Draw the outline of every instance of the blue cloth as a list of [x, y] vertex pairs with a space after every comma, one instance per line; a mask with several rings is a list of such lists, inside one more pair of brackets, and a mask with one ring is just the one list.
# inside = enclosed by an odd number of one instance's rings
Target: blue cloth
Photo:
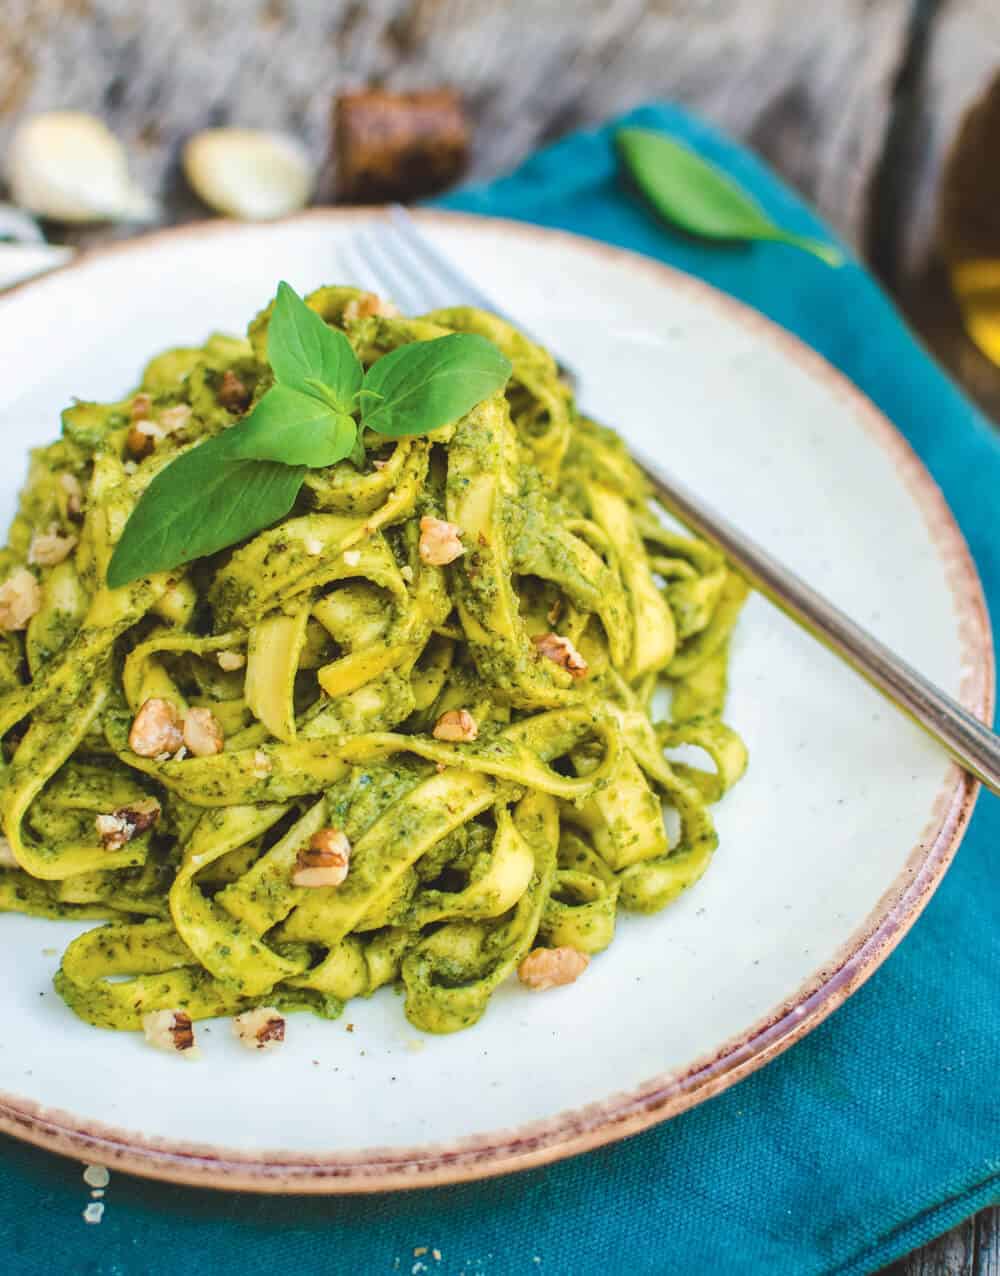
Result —
[[[670, 1273], [674, 1276], [871, 1272], [1000, 1198], [1000, 1124], [998, 1118], [1000, 935], [996, 864], [1000, 841], [1000, 802], [982, 796], [958, 859], [910, 936], [860, 991], [815, 1032], [763, 1070], [701, 1107], [623, 1144], [510, 1178], [428, 1192], [328, 1200], [233, 1197], [112, 1176], [102, 1225], [88, 1228], [79, 1217], [87, 1198], [77, 1165], [10, 1142], [0, 1143], [0, 1267], [16, 1276], [50, 1276], [57, 1271], [106, 1276], [296, 1272], [314, 1274], [420, 1272], [484, 1276]], [[618, 181], [610, 127], [567, 138], [536, 156], [509, 178], [450, 196], [447, 206], [562, 227], [629, 247], [684, 268], [753, 305], [799, 335], [847, 373], [904, 431], [944, 490], [976, 557], [994, 615], [1000, 615], [1000, 447], [985, 422], [921, 349], [870, 276], [856, 263], [837, 271], [777, 245], [742, 249], [703, 245], [665, 230]], [[678, 108], [651, 105], [630, 115], [629, 123], [665, 130], [693, 146], [752, 191], [778, 223], [798, 232], [828, 234], [812, 212], [754, 157]], [[422, 1244], [442, 1255], [413, 1257]]]

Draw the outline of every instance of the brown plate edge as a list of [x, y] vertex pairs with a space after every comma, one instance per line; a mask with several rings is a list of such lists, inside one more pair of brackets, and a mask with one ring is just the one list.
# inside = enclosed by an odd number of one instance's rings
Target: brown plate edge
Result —
[[[271, 1151], [253, 1153], [148, 1138], [0, 1093], [0, 1131], [50, 1151], [148, 1177], [194, 1186], [275, 1193], [342, 1194], [443, 1185], [490, 1177], [556, 1161], [638, 1133], [721, 1092], [785, 1050], [835, 1011], [886, 959], [922, 912], [956, 853], [971, 816], [979, 785], [951, 763], [923, 834], [901, 872], [862, 925], [827, 966], [812, 975], [789, 1000], [753, 1026], [680, 1073], [659, 1075], [633, 1091], [515, 1129], [412, 1149], [372, 1149], [314, 1157]], [[758, 312], [698, 279], [648, 257], [567, 232], [497, 218], [424, 210], [418, 216], [434, 221], [487, 224], [496, 232], [562, 243], [660, 278], [671, 287], [686, 289], [728, 316], [763, 332], [811, 375], [822, 380], [850, 405], [863, 427], [889, 452], [928, 526], [954, 596], [964, 662], [960, 698], [965, 708], [990, 722], [994, 708], [995, 674], [990, 624], [982, 588], [969, 549], [937, 485], [902, 435], [859, 389], [815, 351]], [[215, 221], [162, 230], [87, 253], [61, 267], [7, 289], [0, 301], [104, 256], [146, 248], [151, 241], [253, 228], [242, 223]], [[379, 214], [380, 209], [312, 209], [287, 220], [363, 220]]]

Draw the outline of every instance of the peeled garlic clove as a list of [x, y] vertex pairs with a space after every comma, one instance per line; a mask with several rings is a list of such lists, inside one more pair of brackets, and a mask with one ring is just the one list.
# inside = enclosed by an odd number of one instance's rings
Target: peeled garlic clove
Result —
[[282, 216], [306, 206], [314, 186], [314, 172], [306, 149], [294, 137], [270, 132], [232, 128], [217, 128], [198, 133], [186, 143], [183, 153], [183, 168], [188, 181], [198, 196], [211, 207], [230, 216], [246, 220], [266, 220]]
[[156, 216], [156, 205], [129, 178], [125, 150], [100, 119], [81, 112], [50, 112], [29, 117], [15, 132], [8, 155], [7, 176], [14, 201], [37, 214], [60, 222], [80, 224], [108, 220], [148, 220]]

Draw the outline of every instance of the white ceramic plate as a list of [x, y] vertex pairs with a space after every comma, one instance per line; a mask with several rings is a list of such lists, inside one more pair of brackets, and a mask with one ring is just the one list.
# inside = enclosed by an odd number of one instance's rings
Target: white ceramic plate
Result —
[[[918, 915], [954, 853], [970, 814], [975, 789], [918, 730], [760, 598], [751, 599], [734, 639], [728, 718], [750, 743], [749, 775], [717, 809], [721, 846], [704, 880], [657, 917], [624, 917], [612, 947], [570, 988], [537, 997], [505, 986], [475, 1029], [445, 1038], [423, 1037], [405, 1022], [401, 999], [388, 990], [351, 1006], [337, 1024], [296, 1015], [283, 1050], [259, 1057], [241, 1050], [222, 1021], [203, 1030], [203, 1060], [192, 1066], [153, 1051], [136, 1035], [97, 1031], [74, 1018], [51, 989], [51, 975], [77, 926], [4, 915], [5, 1013], [0, 1053], [0, 1128], [60, 1151], [159, 1177], [259, 1190], [336, 1192], [446, 1182], [526, 1167], [621, 1137], [703, 1100], [774, 1056], [831, 1012], [873, 971]], [[899, 435], [855, 389], [789, 335], [701, 284], [649, 261], [574, 237], [482, 219], [429, 214], [424, 224], [441, 248], [583, 373], [582, 402], [699, 491], [974, 712], [985, 714], [994, 690], [987, 617], [973, 563], [941, 496]], [[6, 371], [0, 389], [0, 513], [9, 516], [25, 469], [25, 449], [52, 437], [69, 396], [113, 399], [127, 390], [151, 351], [203, 338], [212, 328], [239, 330], [284, 277], [301, 289], [344, 279], [337, 248], [365, 214], [321, 211], [281, 224], [236, 227], [218, 223], [149, 237], [73, 265], [0, 299], [0, 341]]]

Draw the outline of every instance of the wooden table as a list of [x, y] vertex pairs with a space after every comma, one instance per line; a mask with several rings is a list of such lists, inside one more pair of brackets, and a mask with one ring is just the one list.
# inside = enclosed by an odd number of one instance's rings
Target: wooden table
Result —
[[[374, 83], [402, 90], [451, 84], [463, 92], [476, 130], [471, 174], [482, 179], [509, 168], [533, 148], [575, 127], [603, 119], [656, 96], [680, 100], [748, 142], [809, 197], [896, 293], [940, 356], [990, 408], [1000, 412], [997, 382], [963, 339], [933, 255], [935, 206], [943, 159], [961, 116], [1000, 61], [999, 0], [554, 0], [161, 0], [0, 0], [0, 155], [18, 118], [32, 110], [71, 107], [99, 112], [130, 148], [138, 178], [161, 196], [169, 221], [200, 215], [177, 170], [178, 145], [198, 128], [225, 123], [288, 129], [305, 139], [319, 163], [327, 156], [331, 99], [340, 92]], [[987, 1211], [891, 1269], [900, 1276], [1000, 1276], [1000, 1210]], [[325, 164], [319, 197], [330, 198], [336, 175]], [[88, 244], [117, 232], [77, 234]]]

